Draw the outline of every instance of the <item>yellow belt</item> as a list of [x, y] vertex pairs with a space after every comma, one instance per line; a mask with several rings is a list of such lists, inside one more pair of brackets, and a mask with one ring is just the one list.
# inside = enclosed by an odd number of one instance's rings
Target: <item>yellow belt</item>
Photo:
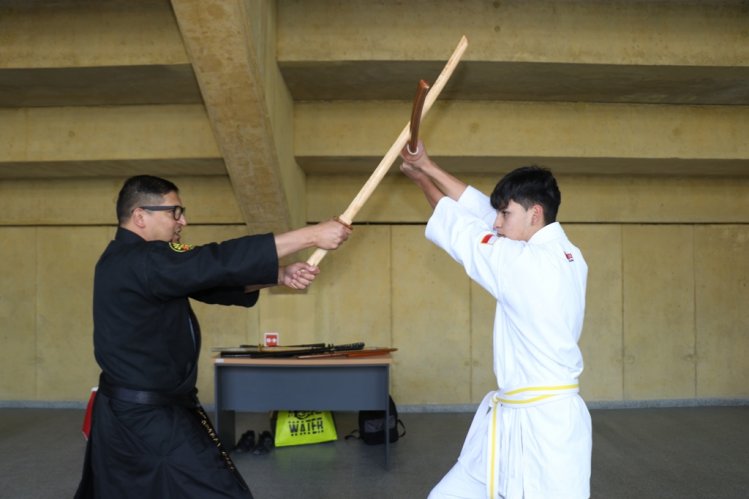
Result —
[[577, 393], [579, 390], [579, 383], [563, 385], [526, 387], [504, 392], [500, 392], [492, 399], [503, 404], [514, 405], [527, 405], [560, 395], [564, 393]]
[[491, 401], [491, 420], [488, 426], [487, 465], [487, 492], [490, 499], [496, 498], [499, 482], [498, 464], [499, 442], [498, 422], [500, 412], [497, 408], [502, 405], [518, 408], [531, 407], [549, 399], [569, 396], [579, 392], [579, 383], [575, 382], [567, 384], [523, 387], [507, 391], [502, 390], [494, 394]]

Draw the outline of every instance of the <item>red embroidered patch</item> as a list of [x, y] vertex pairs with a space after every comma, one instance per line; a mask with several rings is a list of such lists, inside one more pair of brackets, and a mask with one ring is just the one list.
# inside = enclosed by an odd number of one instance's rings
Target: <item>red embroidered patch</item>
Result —
[[574, 260], [573, 255], [571, 253], [565, 252], [565, 256], [569, 262], [573, 262]]
[[481, 240], [481, 244], [493, 244], [496, 239], [496, 236], [492, 234], [486, 234]]

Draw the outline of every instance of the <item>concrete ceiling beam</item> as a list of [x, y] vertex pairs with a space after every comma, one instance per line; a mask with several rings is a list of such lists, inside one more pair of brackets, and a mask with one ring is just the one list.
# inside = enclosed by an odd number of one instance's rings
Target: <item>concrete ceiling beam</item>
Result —
[[54, 68], [26, 68], [0, 69], [0, 83], [2, 87], [0, 94], [0, 107], [13, 108], [19, 107], [100, 106], [186, 104], [202, 104], [202, 98], [191, 64], [168, 65], [110, 66]]
[[560, 63], [687, 66], [749, 66], [748, 20], [745, 1], [740, 0], [636, 2], [623, 0], [559, 2], [551, 0], [456, 1], [448, 0], [415, 0], [407, 2], [373, 2], [365, 0], [278, 0], [278, 59], [281, 64], [305, 61], [438, 61], [446, 57], [462, 35], [467, 35], [470, 45], [463, 59], [469, 61]]
[[372, 3], [367, 1], [279, 0], [278, 64], [295, 100], [409, 99], [419, 79], [433, 80], [458, 39], [465, 34], [470, 44], [453, 78], [444, 91], [442, 99], [730, 105], [749, 105], [749, 21], [745, 3], [737, 0], [702, 2], [679, 1], [657, 2], [598, 1], [576, 2], [556, 2], [545, 0], [488, 2], [484, 1], [425, 1]]
[[20, 1], [11, 0], [0, 3], [0, 107], [121, 105], [201, 103], [200, 92], [168, 0], [141, 0], [135, 1], [113, 0], [83, 3], [75, 0], [59, 0], [54, 2]]
[[[694, 169], [691, 174], [749, 174], [749, 106], [674, 106], [568, 103], [438, 101], [422, 124], [421, 134], [431, 155], [437, 158], [456, 158], [449, 163], [456, 171], [477, 173], [496, 170], [496, 160], [502, 158], [522, 161], [557, 158], [563, 165], [577, 165], [578, 173], [637, 173], [637, 162], [644, 161], [641, 173], [649, 173], [648, 168], [668, 164], [672, 174], [681, 173], [674, 163], [680, 161]], [[371, 170], [389, 147], [409, 118], [409, 102], [376, 102], [298, 103], [295, 115], [295, 148], [298, 163], [308, 173], [324, 174], [352, 172], [365, 173]]]
[[220, 153], [212, 133], [205, 109], [202, 105], [167, 105], [163, 106], [115, 106], [0, 109], [0, 148], [3, 162], [100, 161], [123, 160], [131, 161], [156, 159], [165, 160], [176, 160], [185, 158], [204, 159], [220, 158]]
[[[749, 105], [749, 67], [658, 66], [597, 64], [471, 61], [462, 61], [441, 95], [441, 100], [490, 100], [513, 101], [625, 103], [711, 105]], [[281, 63], [280, 67], [291, 93], [297, 101], [324, 100], [406, 100], [412, 97], [417, 82], [422, 79], [433, 82], [445, 63], [437, 61], [314, 61]]]
[[244, 219], [247, 224], [265, 223], [269, 230], [288, 230], [291, 218], [280, 174], [280, 167], [266, 95], [265, 83], [258, 55], [264, 53], [253, 33], [252, 21], [244, 3], [240, 1], [196, 0], [171, 0], [184, 43], [197, 78], [215, 136], [225, 162]]
[[0, 68], [66, 68], [77, 67], [157, 65], [185, 64], [189, 62], [175, 19], [168, 0], [114, 0], [87, 2], [76, 0], [57, 0], [53, 2], [20, 0], [5, 0], [0, 5]]

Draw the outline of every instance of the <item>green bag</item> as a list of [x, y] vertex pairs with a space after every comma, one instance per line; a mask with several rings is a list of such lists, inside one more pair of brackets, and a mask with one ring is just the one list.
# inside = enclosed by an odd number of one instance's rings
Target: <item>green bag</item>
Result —
[[311, 444], [338, 440], [332, 412], [328, 411], [278, 411], [273, 426], [275, 430], [274, 442], [276, 447]]

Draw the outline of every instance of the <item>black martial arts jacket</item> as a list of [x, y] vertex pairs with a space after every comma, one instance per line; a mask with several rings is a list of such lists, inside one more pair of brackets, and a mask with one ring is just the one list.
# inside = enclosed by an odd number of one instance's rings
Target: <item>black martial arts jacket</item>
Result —
[[[278, 261], [273, 234], [256, 235], [197, 247], [159, 241], [146, 241], [125, 228], [119, 228], [114, 239], [105, 250], [96, 266], [94, 281], [94, 348], [96, 360], [102, 370], [102, 383], [125, 389], [177, 396], [194, 393], [200, 347], [200, 329], [189, 304], [189, 298], [209, 303], [250, 307], [258, 300], [258, 292], [244, 293], [244, 285], [277, 283]], [[172, 404], [140, 404], [105, 395], [101, 389], [95, 401], [83, 477], [76, 498], [155, 498], [252, 498], [245, 484], [223, 456], [207, 432], [196, 409]]]

